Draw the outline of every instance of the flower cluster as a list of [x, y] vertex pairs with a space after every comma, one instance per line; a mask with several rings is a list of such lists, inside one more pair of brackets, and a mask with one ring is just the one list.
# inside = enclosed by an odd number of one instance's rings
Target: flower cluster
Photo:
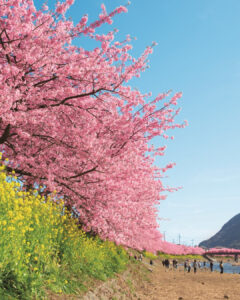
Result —
[[74, 291], [73, 282], [70, 276], [73, 276], [79, 280], [79, 284], [84, 284], [84, 277], [85, 281], [89, 276], [97, 278], [104, 279], [125, 267], [127, 260], [126, 251], [121, 247], [117, 246], [111, 242], [104, 242], [97, 237], [90, 237], [80, 229], [76, 221], [67, 210], [62, 200], [56, 200], [57, 196], [53, 195], [46, 197], [41, 196], [39, 190], [23, 191], [23, 185], [14, 175], [8, 176], [5, 166], [0, 166], [0, 294], [7, 295], [11, 289], [14, 295], [26, 296], [27, 291], [29, 292], [28, 299], [31, 299], [33, 293], [39, 293], [42, 286], [46, 286], [56, 292], [70, 292]]
[[[171, 95], [168, 91], [155, 96], [150, 93], [144, 94], [129, 85], [131, 79], [138, 78], [148, 67], [148, 57], [153, 51], [154, 43], [146, 48], [139, 57], [133, 57], [131, 51], [133, 38], [129, 35], [119, 41], [117, 37], [117, 31], [112, 27], [104, 34], [100, 27], [111, 22], [116, 15], [127, 11], [126, 6], [120, 6], [108, 13], [104, 5], [98, 19], [89, 24], [86, 14], [76, 24], [64, 15], [73, 3], [73, 0], [57, 1], [55, 11], [49, 10], [46, 4], [38, 11], [33, 0], [0, 0], [1, 39], [0, 48], [0, 118], [0, 143], [9, 159], [8, 169], [15, 170], [17, 177], [21, 177], [31, 187], [36, 181], [43, 186], [47, 186], [49, 191], [56, 191], [67, 199], [78, 211], [85, 229], [97, 234], [103, 239], [108, 239], [120, 244], [141, 250], [158, 251], [156, 241], [161, 240], [157, 220], [158, 213], [156, 208], [165, 197], [165, 192], [174, 190], [164, 186], [162, 180], [167, 170], [173, 167], [175, 163], [165, 164], [158, 167], [154, 164], [155, 157], [164, 155], [165, 139], [174, 139], [170, 133], [172, 129], [185, 127], [185, 123], [178, 123], [177, 116], [180, 111], [178, 105], [181, 93]], [[92, 50], [83, 48], [82, 38], [90, 41], [94, 45]], [[158, 145], [151, 147], [154, 138]]]

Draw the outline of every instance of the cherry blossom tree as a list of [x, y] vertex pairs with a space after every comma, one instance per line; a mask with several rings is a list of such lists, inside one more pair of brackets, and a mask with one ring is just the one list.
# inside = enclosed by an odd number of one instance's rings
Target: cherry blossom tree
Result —
[[[48, 187], [47, 192], [56, 191], [65, 198], [66, 205], [75, 206], [79, 212], [81, 222], [86, 230], [90, 230], [119, 243], [140, 249], [158, 250], [158, 243], [161, 237], [156, 219], [158, 202], [165, 197], [164, 192], [172, 189], [163, 187], [161, 178], [168, 169], [173, 167], [173, 162], [161, 168], [154, 166], [154, 157], [164, 155], [165, 146], [153, 147], [150, 141], [157, 136], [168, 139], [167, 130], [185, 126], [185, 124], [175, 124], [174, 119], [180, 110], [176, 107], [181, 92], [170, 97], [170, 93], [159, 94], [155, 97], [132, 88], [129, 83], [132, 78], [137, 77], [147, 68], [149, 54], [153, 52], [153, 46], [148, 46], [138, 59], [131, 56], [131, 39], [128, 35], [125, 40], [120, 42], [115, 40], [116, 30], [101, 34], [97, 34], [97, 28], [106, 23], [111, 24], [113, 16], [127, 11], [127, 7], [121, 6], [108, 14], [104, 5], [98, 19], [89, 25], [88, 18], [85, 14], [76, 25], [64, 15], [74, 1], [57, 2], [55, 11], [50, 11], [46, 5], [37, 11], [32, 0], [0, 0], [0, 84], [1, 88], [0, 103], [0, 141], [5, 157], [9, 158], [7, 169], [16, 173], [31, 188], [35, 182]], [[83, 36], [95, 41], [96, 46], [92, 51], [76, 46]]]

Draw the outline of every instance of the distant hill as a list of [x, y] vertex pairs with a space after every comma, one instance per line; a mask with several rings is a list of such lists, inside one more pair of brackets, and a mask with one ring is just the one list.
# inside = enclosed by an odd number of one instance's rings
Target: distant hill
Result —
[[218, 232], [213, 236], [209, 239], [201, 242], [198, 246], [203, 246], [209, 248], [216, 247], [220, 247], [233, 248], [240, 249], [240, 214], [237, 214], [225, 224], [223, 226], [219, 232]]

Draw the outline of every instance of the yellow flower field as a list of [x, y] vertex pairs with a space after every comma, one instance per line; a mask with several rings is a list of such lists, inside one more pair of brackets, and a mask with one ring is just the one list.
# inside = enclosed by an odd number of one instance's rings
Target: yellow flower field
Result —
[[35, 296], [39, 298], [44, 297], [44, 290], [49, 289], [57, 293], [71, 293], [78, 292], [80, 288], [84, 288], [84, 284], [89, 277], [99, 278], [103, 280], [124, 268], [127, 262], [127, 255], [125, 250], [111, 242], [107, 241], [102, 241], [97, 237], [91, 237], [79, 228], [75, 220], [66, 210], [62, 200], [55, 200], [54, 195], [47, 197], [41, 196], [38, 190], [28, 191], [23, 191], [22, 186], [13, 175], [7, 174], [3, 165], [0, 168], [0, 298], [7, 295], [9, 299], [30, 299]]

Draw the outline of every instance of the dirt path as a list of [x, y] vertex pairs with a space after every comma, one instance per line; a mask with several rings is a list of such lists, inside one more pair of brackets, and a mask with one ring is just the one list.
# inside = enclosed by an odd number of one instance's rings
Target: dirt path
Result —
[[195, 275], [193, 272], [185, 274], [181, 266], [179, 270], [173, 270], [165, 271], [160, 261], [155, 261], [153, 267], [151, 267], [146, 260], [144, 263], [135, 264], [126, 272], [116, 278], [104, 283], [94, 290], [85, 295], [82, 299], [87, 300], [129, 300], [133, 299], [142, 300], [192, 300], [199, 299], [204, 300], [227, 299], [240, 300], [240, 274], [221, 274], [216, 272], [210, 273], [210, 271], [198, 271]]
[[240, 274], [221, 274], [217, 272], [203, 271], [198, 270], [196, 274], [192, 273], [184, 273], [183, 269], [173, 271], [173, 270], [166, 272], [162, 266], [158, 264], [151, 275], [149, 276], [150, 282], [146, 288], [148, 296], [141, 299], [157, 300], [162, 299], [171, 300], [182, 299], [186, 300], [201, 299], [201, 300], [228, 299], [240, 300]]

